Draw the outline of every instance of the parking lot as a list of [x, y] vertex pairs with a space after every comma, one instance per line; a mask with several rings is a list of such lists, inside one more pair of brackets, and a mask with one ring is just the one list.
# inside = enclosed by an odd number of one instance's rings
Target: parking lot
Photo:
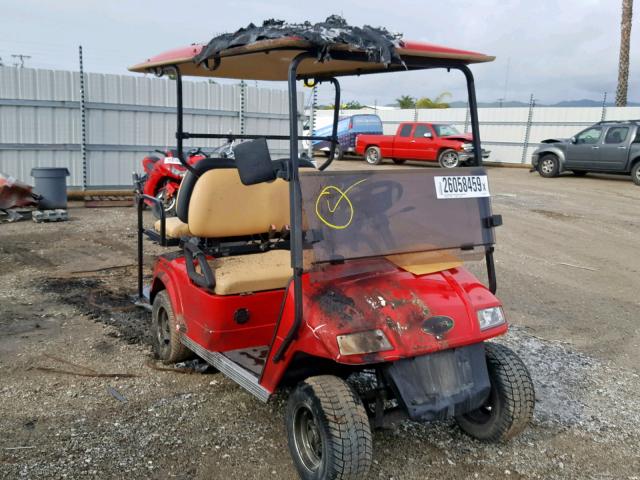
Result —
[[[287, 449], [283, 417], [284, 395], [265, 406], [218, 373], [184, 373], [153, 363], [148, 340], [149, 314], [132, 306], [128, 299], [135, 289], [135, 210], [131, 208], [85, 209], [71, 206], [69, 222], [52, 224], [17, 223], [0, 226], [0, 301], [3, 313], [0, 319], [0, 412], [4, 432], [0, 441], [0, 478], [79, 478], [98, 475], [102, 478], [296, 478]], [[375, 460], [369, 478], [399, 479], [450, 478], [550, 478], [640, 479], [640, 419], [640, 323], [640, 258], [638, 254], [640, 189], [626, 177], [594, 175], [544, 179], [521, 168], [489, 168], [495, 213], [503, 214], [504, 225], [497, 230], [498, 292], [513, 328], [503, 340], [523, 357], [534, 378], [538, 403], [533, 426], [507, 445], [487, 445], [468, 439], [451, 423], [419, 425], [408, 422], [374, 433]], [[359, 160], [336, 162], [336, 168], [411, 168], [417, 165], [369, 167]], [[483, 265], [470, 266], [483, 279]], [[146, 247], [149, 255], [162, 249]]]

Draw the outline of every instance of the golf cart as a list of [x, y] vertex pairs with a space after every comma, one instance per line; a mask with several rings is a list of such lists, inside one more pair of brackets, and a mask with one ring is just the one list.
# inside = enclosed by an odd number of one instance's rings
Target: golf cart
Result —
[[[462, 72], [467, 83], [475, 153], [481, 151], [474, 83], [468, 64], [490, 61], [494, 58], [473, 52], [400, 40], [383, 30], [334, 25], [329, 33], [326, 24], [289, 26], [273, 21], [214, 38], [208, 45], [194, 45], [162, 54], [130, 68], [136, 72], [173, 75], [177, 90], [177, 149], [187, 172], [178, 192], [177, 218], [161, 217], [151, 229], [143, 227], [142, 206], [147, 197], [138, 194], [138, 297], [151, 310], [155, 354], [165, 362], [177, 362], [196, 354], [265, 403], [278, 391], [290, 392], [285, 417], [290, 452], [301, 479], [365, 478], [373, 459], [371, 425], [378, 428], [400, 418], [424, 421], [454, 418], [465, 433], [484, 441], [504, 441], [521, 432], [531, 419], [534, 405], [533, 385], [526, 367], [511, 349], [486, 340], [506, 333], [507, 326], [500, 301], [495, 297], [494, 229], [502, 220], [492, 213], [487, 175], [477, 155], [474, 166], [450, 171], [428, 169], [329, 171], [337, 141], [338, 110], [334, 110], [333, 132], [325, 137], [299, 135], [297, 95], [298, 80], [310, 84], [329, 82], [335, 89], [335, 105], [340, 105], [339, 76], [440, 68]], [[182, 76], [288, 81], [290, 135], [234, 135], [244, 141], [234, 148], [235, 158], [207, 158], [194, 165], [185, 162], [183, 142], [188, 139], [230, 138], [228, 134], [186, 132], [183, 121]], [[180, 247], [157, 257], [150, 286], [143, 286], [143, 235], [162, 245]], [[298, 155], [300, 140], [331, 141], [331, 155], [318, 168]], [[486, 260], [488, 288], [462, 266], [466, 259]], [[289, 140], [290, 157], [272, 161], [267, 140]]]

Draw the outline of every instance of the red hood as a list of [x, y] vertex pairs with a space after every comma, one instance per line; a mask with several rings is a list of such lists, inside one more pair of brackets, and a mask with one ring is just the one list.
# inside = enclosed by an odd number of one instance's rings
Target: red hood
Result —
[[472, 134], [468, 133], [463, 134], [453, 135], [452, 135], [440, 137], [449, 140], [465, 142], [471, 142], [472, 140]]
[[[480, 332], [475, 310], [501, 304], [472, 274], [461, 268], [420, 276], [416, 276], [389, 263], [385, 272], [375, 271], [352, 276], [346, 276], [356, 264], [348, 263], [327, 267], [326, 278], [317, 277], [304, 286], [304, 308], [307, 326], [324, 344], [330, 356], [343, 363], [374, 363], [382, 361], [390, 361], [477, 342], [505, 332], [507, 325], [485, 332]], [[336, 336], [374, 329], [382, 330], [395, 347], [391, 350], [362, 356], [356, 355], [342, 356], [337, 347]], [[453, 328], [440, 338], [426, 333], [423, 329], [426, 320], [434, 316], [446, 316], [452, 319]], [[379, 259], [370, 259], [357, 262], [375, 264]]]

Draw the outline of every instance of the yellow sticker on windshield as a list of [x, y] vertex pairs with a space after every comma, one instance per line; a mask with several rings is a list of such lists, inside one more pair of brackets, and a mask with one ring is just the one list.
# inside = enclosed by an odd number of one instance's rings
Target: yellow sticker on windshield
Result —
[[[315, 208], [316, 215], [324, 224], [333, 229], [341, 230], [347, 228], [352, 222], [355, 212], [355, 208], [347, 194], [350, 190], [366, 180], [367, 179], [363, 179], [356, 182], [344, 190], [332, 185], [325, 186], [321, 191], [316, 201]], [[326, 216], [331, 216], [329, 221], [321, 211], [323, 206], [322, 202], [323, 198], [326, 202]], [[343, 217], [341, 221], [336, 219]]]

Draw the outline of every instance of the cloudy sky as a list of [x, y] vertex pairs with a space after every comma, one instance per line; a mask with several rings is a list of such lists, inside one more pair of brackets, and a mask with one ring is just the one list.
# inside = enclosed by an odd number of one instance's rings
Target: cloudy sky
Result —
[[[12, 54], [30, 55], [26, 66], [61, 69], [77, 69], [77, 45], [84, 46], [86, 70], [110, 73], [126, 73], [126, 67], [161, 51], [194, 42], [206, 41], [214, 35], [269, 18], [278, 18], [290, 21], [321, 21], [332, 13], [342, 14], [350, 24], [381, 26], [404, 34], [404, 38], [474, 50], [497, 56], [495, 63], [474, 66], [479, 101], [494, 101], [499, 99], [527, 101], [531, 92], [542, 103], [585, 98], [600, 100], [605, 90], [611, 100], [615, 95], [619, 42], [620, 0], [450, 0], [446, 2], [395, 0], [391, 1], [371, 0], [306, 2], [289, 0], [208, 1], [134, 0], [97, 0], [19, 1], [2, 0], [3, 34], [0, 38], [0, 56], [5, 65], [13, 62]], [[463, 80], [460, 73], [413, 72], [369, 77], [365, 80], [347, 79], [343, 81], [343, 100], [356, 99], [363, 103], [389, 104], [402, 94], [433, 97], [444, 91], [451, 92], [455, 100], [466, 100]], [[640, 102], [640, 4], [636, 4], [632, 36], [629, 101]]]

